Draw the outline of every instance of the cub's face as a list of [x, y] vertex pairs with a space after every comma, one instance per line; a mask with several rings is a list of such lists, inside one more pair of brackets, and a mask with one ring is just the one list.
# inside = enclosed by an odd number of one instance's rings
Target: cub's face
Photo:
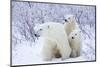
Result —
[[49, 25], [46, 25], [42, 24], [34, 27], [35, 33], [34, 35], [37, 37], [39, 37], [44, 33], [47, 31], [48, 31], [49, 27]]
[[71, 40], [76, 40], [80, 38], [80, 31], [74, 31], [70, 33], [69, 38]]

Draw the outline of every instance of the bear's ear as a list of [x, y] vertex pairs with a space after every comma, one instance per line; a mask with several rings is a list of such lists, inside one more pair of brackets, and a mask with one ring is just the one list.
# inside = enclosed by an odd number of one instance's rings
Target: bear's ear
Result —
[[50, 28], [49, 24], [47, 27], [48, 28]]
[[74, 20], [77, 21], [78, 20], [76, 16], [73, 16]]
[[70, 20], [70, 18], [69, 16], [67, 20]]
[[77, 33], [74, 34], [77, 35]]

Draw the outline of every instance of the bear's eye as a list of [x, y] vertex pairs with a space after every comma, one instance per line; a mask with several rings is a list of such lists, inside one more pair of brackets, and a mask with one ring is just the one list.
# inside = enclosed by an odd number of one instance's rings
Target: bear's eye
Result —
[[50, 28], [49, 24], [48, 27], [49, 28]]
[[67, 22], [67, 19], [65, 19], [65, 22]]
[[77, 35], [76, 33], [75, 35]]
[[71, 38], [74, 39], [74, 37]]
[[42, 29], [39, 30], [42, 31]]
[[70, 19], [70, 18], [71, 17], [67, 18]]

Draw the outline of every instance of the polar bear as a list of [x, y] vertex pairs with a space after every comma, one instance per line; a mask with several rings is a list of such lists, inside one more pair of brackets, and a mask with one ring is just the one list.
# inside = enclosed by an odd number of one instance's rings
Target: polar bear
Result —
[[37, 27], [35, 27], [36, 35], [39, 36], [40, 36], [44, 37], [42, 50], [43, 60], [50, 61], [48, 60], [53, 60], [51, 59], [58, 56], [59, 57], [60, 55], [62, 60], [69, 58], [71, 53], [71, 49], [68, 41], [68, 38], [64, 29], [64, 28], [63, 24], [58, 23], [54, 22], [46, 22], [48, 23], [44, 23], [40, 25]]
[[70, 57], [74, 57], [72, 58], [79, 57], [80, 56], [81, 48], [81, 38], [80, 31], [78, 30], [73, 30], [68, 37], [69, 42], [70, 46], [72, 49], [72, 51]]
[[64, 27], [67, 34], [68, 35], [75, 29], [77, 28], [77, 30], [79, 26], [78, 25], [76, 19], [74, 15], [67, 15], [69, 16], [65, 16], [65, 20]]

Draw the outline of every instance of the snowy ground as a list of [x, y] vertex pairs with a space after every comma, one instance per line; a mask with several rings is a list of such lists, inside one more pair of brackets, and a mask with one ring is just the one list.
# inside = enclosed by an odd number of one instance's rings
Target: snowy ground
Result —
[[[52, 63], [65, 62], [69, 62], [82, 61], [86, 61], [86, 60], [83, 56], [76, 58], [72, 59], [74, 58], [67, 59], [63, 61], [61, 61], [60, 57], [59, 59], [55, 59], [55, 58], [51, 61], [44, 61], [42, 60], [41, 49], [42, 45], [39, 43], [43, 42], [40, 40], [36, 42], [35, 45], [36, 46], [30, 46], [28, 45], [32, 43], [26, 41], [21, 44], [17, 45], [15, 50], [12, 52], [13, 56], [12, 59], [13, 57], [13, 62], [12, 60], [14, 66], [15, 65], [21, 65], [26, 64], [24, 65], [29, 64], [35, 64], [48, 63]], [[33, 44], [34, 44], [34, 43], [33, 42]], [[23, 46], [23, 44], [24, 44], [24, 45]], [[20, 46], [19, 47], [19, 45], [20, 45]]]
[[[55, 58], [51, 61], [43, 61], [42, 59], [41, 50], [42, 44], [43, 40], [42, 42], [43, 39], [42, 38], [36, 39], [38, 40], [34, 42], [36, 43], [28, 41], [24, 41], [20, 44], [17, 44], [15, 48], [12, 52], [12, 64], [15, 65], [19, 65], [34, 64], [38, 64], [51, 63], [55, 63], [70, 62], [85, 61], [90, 61], [95, 60], [95, 46], [94, 48], [95, 45], [94, 40], [89, 39], [89, 38], [86, 34], [82, 33], [82, 47], [81, 56], [76, 58], [70, 58], [63, 61], [59, 58], [60, 59], [55, 59]], [[91, 29], [90, 33], [92, 31]], [[92, 35], [91, 37], [93, 37]], [[84, 28], [85, 30], [85, 27]]]

